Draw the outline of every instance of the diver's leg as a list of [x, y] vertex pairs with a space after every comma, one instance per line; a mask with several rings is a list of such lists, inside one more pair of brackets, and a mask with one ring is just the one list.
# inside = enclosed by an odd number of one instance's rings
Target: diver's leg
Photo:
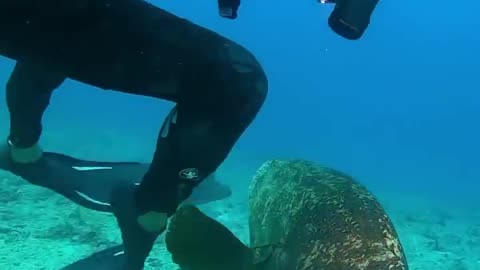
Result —
[[10, 146], [10, 153], [13, 160], [19, 163], [31, 163], [36, 161], [41, 157], [42, 152], [38, 144], [42, 131], [42, 116], [48, 105], [53, 91], [60, 86], [65, 79], [63, 75], [46, 70], [45, 68], [31, 63], [17, 62], [13, 71], [6, 85], [6, 100], [10, 115], [10, 133], [8, 139]]
[[[191, 194], [193, 188], [208, 175], [214, 172], [225, 159], [236, 141], [247, 127], [253, 120], [263, 103], [266, 96], [267, 83], [263, 72], [253, 65], [250, 70], [241, 72], [231, 69], [225, 69], [224, 73], [230, 73], [225, 83], [220, 81], [223, 75], [217, 74], [217, 79], [207, 77], [204, 83], [191, 81], [187, 84], [191, 87], [169, 114], [160, 131], [152, 164], [143, 179], [137, 193], [137, 204], [141, 212], [157, 211], [171, 215], [175, 211], [178, 204]], [[180, 194], [171, 191], [177, 190], [178, 186], [182, 187]], [[200, 94], [208, 88], [208, 93]]]
[[[165, 121], [158, 137], [156, 149], [151, 166], [138, 187], [134, 186], [126, 187], [116, 190], [113, 195], [112, 204], [122, 233], [127, 261], [126, 269], [133, 270], [143, 269], [144, 262], [150, 251], [157, 236], [166, 228], [166, 217], [174, 213], [178, 205], [190, 195], [194, 187], [215, 170], [224, 160], [239, 137], [253, 120], [264, 102], [267, 92], [267, 80], [264, 72], [254, 57], [242, 47], [214, 33], [186, 21], [175, 18], [170, 26], [165, 18], [162, 22], [164, 28], [180, 30], [174, 34], [170, 43], [178, 45], [168, 50], [162, 47], [153, 55], [143, 56], [159, 63], [144, 65], [129, 65], [137, 68], [136, 73], [141, 72], [141, 66], [159, 66], [163, 70], [173, 70], [169, 77], [172, 81], [159, 83], [157, 77], [151, 77], [147, 87], [142, 93], [137, 89], [130, 93], [171, 99], [177, 104]], [[164, 63], [174, 63], [166, 69]], [[162, 36], [163, 40], [169, 36]]]
[[[158, 138], [156, 150], [151, 166], [132, 198], [136, 205], [135, 220], [141, 227], [123, 219], [124, 224], [119, 224], [122, 230], [128, 259], [132, 259], [130, 269], [139, 269], [150, 252], [156, 234], [163, 232], [166, 224], [166, 217], [172, 215], [180, 203], [191, 195], [193, 188], [201, 182], [205, 177], [214, 172], [227, 156], [236, 141], [253, 119], [264, 100], [266, 91], [266, 83], [263, 75], [255, 72], [247, 74], [238, 74], [238, 80], [232, 80], [231, 90], [239, 92], [234, 93], [227, 91], [218, 94], [219, 100], [197, 99], [178, 103], [165, 122]], [[139, 234], [145, 234], [145, 239], [139, 238]], [[123, 217], [117, 214], [121, 223]], [[137, 231], [133, 235], [130, 231]], [[122, 200], [126, 197], [121, 195]]]

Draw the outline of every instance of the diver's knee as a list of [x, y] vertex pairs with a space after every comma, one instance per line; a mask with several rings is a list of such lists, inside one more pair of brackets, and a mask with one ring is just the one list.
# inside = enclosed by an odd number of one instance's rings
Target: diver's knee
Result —
[[241, 108], [242, 113], [251, 114], [255, 114], [260, 110], [266, 99], [268, 91], [268, 80], [265, 71], [259, 62], [251, 52], [239, 45], [235, 44], [229, 44], [230, 66], [230, 71], [233, 75], [231, 77], [234, 82], [227, 94], [231, 96], [225, 99], [229, 100], [233, 108]]

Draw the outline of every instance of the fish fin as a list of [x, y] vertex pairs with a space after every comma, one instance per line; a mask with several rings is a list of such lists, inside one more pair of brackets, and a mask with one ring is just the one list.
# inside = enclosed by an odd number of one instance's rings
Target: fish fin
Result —
[[122, 269], [125, 262], [125, 258], [123, 245], [119, 245], [112, 247], [96, 252], [85, 258], [83, 258], [68, 265], [60, 270], [86, 270], [84, 269], [93, 270], [107, 270]]

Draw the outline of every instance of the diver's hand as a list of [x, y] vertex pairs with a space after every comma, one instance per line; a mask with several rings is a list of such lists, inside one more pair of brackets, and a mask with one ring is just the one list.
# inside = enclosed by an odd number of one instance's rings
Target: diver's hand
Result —
[[240, 5], [240, 0], [217, 0], [218, 2], [218, 7], [220, 16], [224, 18], [232, 19], [236, 19], [238, 15], [237, 12]]

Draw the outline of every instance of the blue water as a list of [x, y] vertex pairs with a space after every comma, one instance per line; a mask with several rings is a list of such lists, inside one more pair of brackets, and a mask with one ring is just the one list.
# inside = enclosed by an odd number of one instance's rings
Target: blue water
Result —
[[[310, 1], [243, 1], [237, 21], [228, 21], [217, 16], [216, 1], [200, 1], [196, 0], [166, 1], [154, 0], [155, 4], [220, 33], [242, 44], [254, 53], [263, 65], [269, 78], [270, 88], [268, 100], [255, 121], [241, 138], [225, 165], [225, 169], [234, 168], [249, 174], [263, 161], [273, 158], [305, 158], [335, 167], [355, 176], [380, 197], [395, 209], [421, 201], [453, 214], [461, 213], [462, 226], [471, 227], [480, 226], [479, 194], [480, 186], [480, 75], [480, 21], [478, 17], [479, 1], [468, 0], [460, 2], [434, 1], [380, 1], [367, 32], [360, 41], [348, 41], [336, 35], [327, 27], [327, 17], [333, 8]], [[164, 101], [101, 90], [73, 81], [67, 81], [55, 93], [44, 120], [46, 132], [42, 138], [47, 148], [92, 158], [115, 160], [129, 159], [149, 161], [159, 128], [172, 104]], [[6, 136], [8, 119], [4, 97], [0, 94], [0, 136]], [[0, 58], [0, 85], [4, 85], [15, 62]], [[480, 270], [480, 257], [469, 256], [467, 266], [450, 266], [451, 270]], [[248, 183], [225, 178], [234, 187], [246, 187]], [[470, 254], [480, 253], [480, 240], [470, 248]], [[424, 265], [416, 269], [441, 269]], [[408, 229], [400, 229], [408, 240]], [[433, 251], [421, 250], [427, 257]]]

